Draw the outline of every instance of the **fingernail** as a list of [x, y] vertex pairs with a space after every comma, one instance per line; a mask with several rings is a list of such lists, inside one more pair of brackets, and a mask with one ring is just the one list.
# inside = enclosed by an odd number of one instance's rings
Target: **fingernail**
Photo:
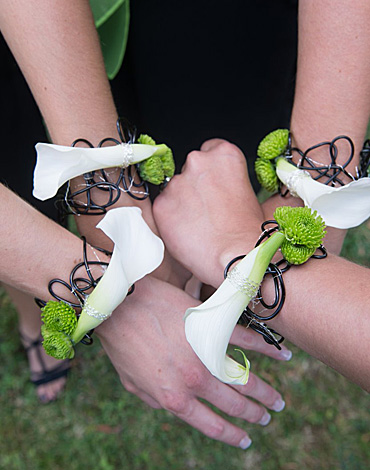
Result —
[[245, 449], [249, 448], [252, 443], [251, 439], [247, 436], [246, 436], [240, 441], [239, 446], [240, 448], [245, 450]]
[[292, 352], [289, 350], [284, 350], [280, 351], [280, 356], [283, 360], [288, 361], [292, 358]]
[[264, 426], [268, 425], [271, 420], [271, 415], [266, 411], [259, 422], [257, 423], [259, 424], [263, 426]]
[[280, 398], [276, 400], [271, 408], [274, 411], [278, 412], [282, 411], [285, 407], [285, 401], [284, 401]]

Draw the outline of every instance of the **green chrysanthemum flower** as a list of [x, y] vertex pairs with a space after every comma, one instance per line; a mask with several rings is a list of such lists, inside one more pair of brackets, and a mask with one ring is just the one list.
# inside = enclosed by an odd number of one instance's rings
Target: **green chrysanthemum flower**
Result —
[[75, 310], [69, 305], [64, 302], [60, 301], [49, 301], [42, 309], [41, 317], [45, 325], [49, 330], [53, 330], [62, 332], [66, 334], [71, 335], [75, 329], [77, 324], [77, 320]]
[[[165, 177], [173, 177], [175, 170], [175, 166], [172, 151], [166, 144], [159, 144], [160, 149], [153, 155], [139, 164], [139, 171], [142, 179], [156, 185], [163, 183]], [[154, 139], [145, 134], [139, 135], [138, 141], [140, 144], [153, 145], [157, 145]]]
[[257, 158], [255, 162], [255, 169], [258, 181], [266, 190], [270, 192], [274, 192], [278, 190], [278, 180], [275, 169], [274, 165], [269, 160], [265, 160], [261, 158]]
[[257, 150], [257, 155], [264, 159], [270, 160], [282, 155], [285, 151], [288, 144], [289, 134], [289, 129], [277, 129], [266, 136], [260, 143]]
[[146, 134], [141, 134], [138, 139], [138, 141], [140, 144], [151, 145], [156, 145], [156, 143], [154, 139], [148, 135]]
[[164, 144], [166, 148], [165, 151], [161, 157], [162, 164], [164, 173], [166, 178], [167, 177], [172, 178], [175, 172], [175, 164], [172, 151], [169, 147]]
[[279, 230], [284, 234], [285, 240], [281, 246], [281, 250], [284, 257], [290, 264], [301, 264], [308, 260], [315, 252], [322, 242], [322, 240], [326, 233], [324, 221], [315, 210], [312, 214], [310, 207], [278, 207], [274, 213], [274, 217], [279, 226]]
[[160, 157], [154, 154], [150, 157], [139, 164], [139, 169], [140, 175], [143, 180], [151, 183], [157, 185], [161, 184], [164, 180], [165, 176], [161, 159]]
[[45, 350], [47, 354], [57, 359], [71, 359], [74, 357], [74, 353], [73, 344], [71, 338], [66, 334], [62, 332], [53, 330], [49, 330], [44, 324], [41, 328], [41, 332], [44, 339], [42, 343]]

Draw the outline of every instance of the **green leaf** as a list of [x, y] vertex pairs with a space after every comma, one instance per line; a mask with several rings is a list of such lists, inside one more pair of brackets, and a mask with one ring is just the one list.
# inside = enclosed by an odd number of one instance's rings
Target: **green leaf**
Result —
[[129, 29], [130, 13], [129, 0], [90, 0], [90, 4], [93, 14], [95, 23], [99, 36], [107, 74], [109, 79], [113, 79], [118, 72], [121, 66], [126, 48]]

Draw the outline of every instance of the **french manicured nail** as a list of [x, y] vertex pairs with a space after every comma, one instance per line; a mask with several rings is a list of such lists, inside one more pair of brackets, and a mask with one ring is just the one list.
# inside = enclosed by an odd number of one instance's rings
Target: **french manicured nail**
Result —
[[246, 436], [240, 441], [239, 446], [240, 448], [245, 450], [245, 449], [249, 448], [252, 443], [251, 439], [247, 436]]
[[284, 350], [280, 351], [280, 356], [283, 360], [288, 361], [292, 358], [292, 352], [289, 350]]
[[274, 411], [278, 412], [282, 411], [285, 407], [285, 400], [284, 402], [281, 398], [277, 399], [271, 408]]
[[259, 424], [263, 426], [264, 426], [268, 425], [271, 420], [271, 415], [266, 411], [259, 422], [257, 423]]

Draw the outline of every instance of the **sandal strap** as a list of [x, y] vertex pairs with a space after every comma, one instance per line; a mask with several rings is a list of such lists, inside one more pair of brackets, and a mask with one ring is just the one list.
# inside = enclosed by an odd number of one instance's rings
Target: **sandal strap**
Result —
[[23, 333], [19, 331], [20, 336], [23, 343], [24, 350], [28, 352], [33, 349], [35, 349], [38, 361], [41, 366], [42, 370], [40, 372], [34, 373], [34, 376], [39, 377], [34, 379], [31, 377], [31, 382], [37, 386], [51, 382], [59, 378], [64, 377], [69, 373], [70, 367], [70, 361], [68, 358], [53, 368], [48, 370], [44, 359], [42, 356], [42, 343], [43, 339], [41, 335], [34, 340]]
[[67, 359], [61, 364], [54, 368], [50, 370], [45, 370], [39, 373], [38, 372], [39, 378], [37, 379], [31, 379], [32, 383], [37, 386], [51, 382], [59, 378], [67, 376], [70, 370], [69, 359]]

